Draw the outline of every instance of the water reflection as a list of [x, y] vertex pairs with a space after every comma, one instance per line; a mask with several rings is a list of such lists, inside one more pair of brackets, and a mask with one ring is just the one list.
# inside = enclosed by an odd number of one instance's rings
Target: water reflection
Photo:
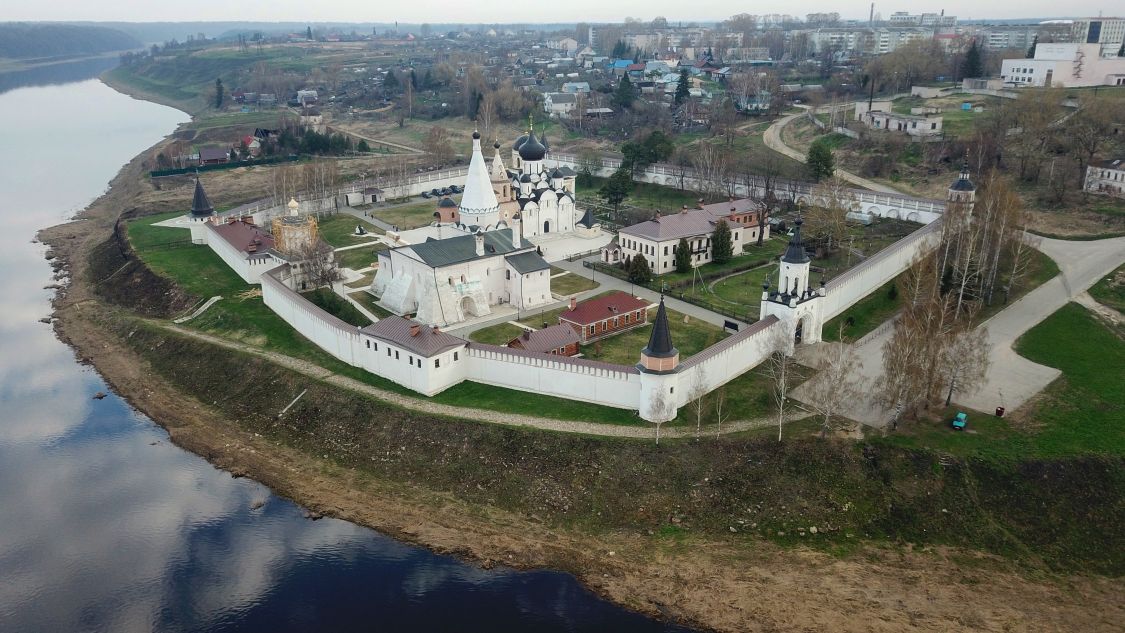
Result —
[[17, 89], [0, 96], [0, 120], [22, 123], [0, 127], [0, 146], [21, 156], [0, 170], [4, 228], [0, 236], [0, 432], [0, 631], [372, 631], [655, 631], [672, 629], [599, 601], [567, 576], [545, 572], [485, 571], [405, 545], [341, 520], [307, 521], [298, 508], [249, 480], [235, 479], [169, 444], [166, 434], [115, 396], [93, 401], [91, 395], [107, 388], [94, 371], [80, 365], [39, 318], [49, 313], [51, 270], [33, 236], [37, 228], [55, 223], [99, 194], [120, 165], [186, 118], [180, 112], [123, 97], [94, 80], [61, 86]]

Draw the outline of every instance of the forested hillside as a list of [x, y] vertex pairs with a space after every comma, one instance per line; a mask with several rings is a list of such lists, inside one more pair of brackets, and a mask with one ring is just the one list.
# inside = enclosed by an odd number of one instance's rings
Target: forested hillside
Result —
[[103, 27], [40, 23], [0, 23], [0, 58], [10, 58], [23, 59], [100, 53], [141, 47], [141, 42], [132, 36], [121, 31]]

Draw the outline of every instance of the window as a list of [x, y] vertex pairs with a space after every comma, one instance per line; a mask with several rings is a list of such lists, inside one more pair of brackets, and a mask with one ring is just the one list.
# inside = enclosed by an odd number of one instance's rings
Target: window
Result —
[[459, 353], [455, 351], [453, 355], [453, 359], [454, 361], [458, 361], [459, 359]]
[[413, 366], [414, 362], [413, 363], [414, 360], [412, 355], [408, 355], [408, 364], [412, 366]]
[[369, 339], [367, 342], [366, 340], [366, 346], [369, 350], [371, 347], [371, 343]]
[[434, 367], [436, 368], [440, 368], [440, 359], [435, 359], [434, 362]]
[[394, 355], [395, 360], [399, 360], [400, 358], [399, 351], [397, 350], [395, 350]]
[[668, 246], [664, 246], [663, 251], [663, 253], [666, 257], [669, 253], [668, 252]]
[[391, 347], [386, 350], [387, 352], [387, 356], [390, 357], [392, 353]]
[[378, 350], [378, 344], [376, 341], [373, 345], [373, 351], [377, 352]]

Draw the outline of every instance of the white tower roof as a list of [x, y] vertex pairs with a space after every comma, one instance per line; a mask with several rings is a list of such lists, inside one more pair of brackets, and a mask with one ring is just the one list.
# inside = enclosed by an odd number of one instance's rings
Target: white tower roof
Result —
[[489, 170], [481, 151], [479, 131], [473, 133], [473, 149], [463, 194], [460, 204], [461, 213], [470, 217], [464, 218], [466, 224], [476, 224], [481, 227], [496, 224], [499, 218], [498, 210], [499, 204], [492, 187]]

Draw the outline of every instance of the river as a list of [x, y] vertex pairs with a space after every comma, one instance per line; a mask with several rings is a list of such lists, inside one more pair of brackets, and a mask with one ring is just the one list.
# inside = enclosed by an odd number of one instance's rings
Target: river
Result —
[[483, 570], [394, 540], [343, 520], [307, 520], [300, 508], [251, 480], [237, 479], [171, 444], [165, 431], [114, 394], [98, 401], [91, 396], [110, 389], [93, 369], [83, 365], [40, 319], [50, 313], [52, 273], [42, 245], [32, 242], [37, 229], [64, 221], [100, 195], [120, 166], [188, 119], [180, 111], [121, 95], [95, 79], [45, 86], [31, 73], [20, 87], [0, 93], [0, 215], [5, 227], [0, 232], [0, 544], [0, 632], [65, 631], [681, 631], [601, 601], [569, 575], [546, 571]]

